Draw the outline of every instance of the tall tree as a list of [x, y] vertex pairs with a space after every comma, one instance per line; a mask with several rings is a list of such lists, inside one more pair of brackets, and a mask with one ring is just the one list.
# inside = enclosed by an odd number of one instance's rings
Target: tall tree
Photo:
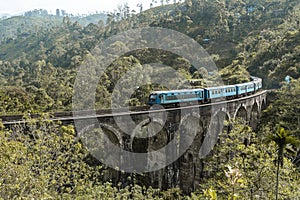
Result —
[[300, 141], [295, 138], [296, 137], [291, 136], [290, 132], [286, 130], [282, 127], [278, 127], [276, 133], [268, 136], [268, 142], [275, 142], [278, 148], [277, 150], [277, 154], [276, 167], [277, 167], [276, 172], [276, 200], [278, 200], [278, 190], [279, 180], [280, 166], [283, 167], [284, 162], [283, 164], [284, 152], [289, 150], [287, 149], [288, 145], [298, 146], [300, 143]]

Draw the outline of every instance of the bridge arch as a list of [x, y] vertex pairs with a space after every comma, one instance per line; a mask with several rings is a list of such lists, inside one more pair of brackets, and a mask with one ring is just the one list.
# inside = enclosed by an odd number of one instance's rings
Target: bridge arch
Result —
[[[195, 186], [195, 179], [199, 172], [197, 172], [195, 163], [198, 158], [198, 153], [203, 141], [204, 132], [204, 128], [203, 123], [200, 118], [200, 115], [196, 114], [191, 114], [186, 116], [181, 120], [181, 124], [179, 128], [180, 137], [179, 150], [180, 155], [184, 153], [180, 158], [179, 174], [180, 180], [180, 185], [184, 192], [188, 193], [194, 190]], [[186, 144], [191, 144], [187, 150], [180, 146], [186, 147]], [[185, 177], [190, 177], [188, 179]]]
[[[132, 133], [130, 137], [129, 146], [130, 149], [135, 152], [136, 151], [142, 153], [142, 152], [145, 153], [145, 151], [147, 145], [147, 141], [143, 140], [144, 137], [148, 135], [148, 132], [147, 127], [150, 123], [150, 119], [145, 119], [136, 126]], [[139, 148], [140, 147], [136, 146], [140, 144], [144, 144], [144, 148]], [[141, 149], [145, 149], [143, 150]]]
[[[97, 126], [94, 125], [96, 124], [90, 125], [82, 129], [78, 134], [82, 139], [84, 139], [88, 137], [93, 137], [96, 139], [95, 137], [99, 137], [97, 139], [97, 141], [99, 141], [106, 142], [102, 140], [105, 139], [100, 135], [98, 134], [105, 134], [110, 141], [115, 145], [120, 146], [118, 147], [123, 147], [124, 143], [123, 144], [121, 133], [116, 129], [110, 125], [109, 125], [101, 123]], [[90, 138], [89, 140], [91, 140]]]
[[[168, 140], [168, 132], [166, 128], [162, 125], [161, 124], [156, 122], [153, 122], [149, 124], [147, 128], [147, 131], [151, 133], [156, 133], [156, 134], [148, 138], [148, 147], [147, 151], [155, 151], [160, 149], [167, 145], [169, 141]], [[133, 140], [133, 144], [134, 146], [134, 142]]]
[[260, 115], [259, 107], [257, 103], [258, 102], [255, 102], [251, 109], [250, 113], [250, 117], [249, 124], [253, 130], [257, 130], [258, 126], [259, 119]]
[[[124, 146], [120, 132], [112, 126], [107, 124], [100, 123], [96, 125], [94, 124], [89, 125], [82, 129], [79, 133], [80, 138], [83, 143], [88, 149], [91, 154], [92, 155], [97, 159], [102, 162], [105, 161], [102, 159], [108, 160], [112, 163], [116, 163], [116, 164], [120, 163], [120, 157], [113, 155], [118, 155], [116, 151], [118, 151], [118, 149], [122, 149]], [[117, 148], [110, 148], [113, 146], [117, 146]]]
[[234, 119], [240, 118], [241, 119], [245, 121], [248, 121], [248, 116], [246, 108], [242, 105], [236, 110], [234, 117]]
[[116, 129], [113, 126], [101, 123], [99, 124], [101, 125], [99, 125], [103, 132], [113, 144], [117, 145], [121, 147], [123, 147], [124, 146], [122, 138], [122, 134]]
[[208, 130], [200, 149], [199, 153], [201, 158], [203, 158], [208, 155], [213, 148], [217, 142], [218, 138], [218, 136], [221, 132], [225, 130], [228, 132], [230, 131], [229, 128], [229, 126], [225, 126], [224, 123], [225, 121], [229, 121], [230, 119], [230, 117], [228, 113], [224, 111], [220, 110], [221, 111], [217, 111], [211, 119]]
[[179, 152], [180, 154], [185, 153], [181, 151], [185, 148], [182, 149], [181, 147], [186, 146], [186, 144], [191, 144], [194, 142], [201, 142], [204, 132], [204, 128], [203, 123], [200, 118], [200, 115], [197, 113], [192, 113], [184, 116], [180, 123], [179, 131], [180, 137], [180, 141]]
[[145, 119], [136, 126], [132, 133], [130, 138], [129, 145], [130, 149], [134, 152], [141, 153], [146, 153], [149, 151], [154, 151], [160, 149], [165, 146], [168, 142], [167, 131], [164, 124], [163, 124], [159, 121], [152, 121], [149, 119]]
[[264, 99], [262, 99], [261, 104], [261, 109], [259, 110], [263, 110], [267, 108], [266, 100]]

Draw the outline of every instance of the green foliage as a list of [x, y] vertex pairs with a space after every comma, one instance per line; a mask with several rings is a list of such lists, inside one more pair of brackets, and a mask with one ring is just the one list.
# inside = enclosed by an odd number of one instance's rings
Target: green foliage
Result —
[[290, 131], [297, 137], [300, 138], [300, 134], [299, 130], [300, 124], [300, 115], [299, 117], [300, 109], [300, 79], [292, 79], [290, 84], [283, 83], [283, 86], [279, 89], [275, 91], [272, 91], [271, 100], [270, 104], [263, 113], [262, 120], [263, 126], [275, 127], [279, 124], [280, 126], [285, 127]]
[[210, 200], [217, 200], [217, 193], [211, 186], [210, 188], [203, 191], [205, 196], [208, 197], [209, 197]]
[[96, 180], [100, 173], [99, 169], [91, 167], [83, 161], [87, 157], [88, 153], [82, 146], [80, 142], [76, 140], [73, 127], [69, 126], [62, 126], [49, 121], [35, 121], [35, 120], [26, 125], [26, 129], [31, 131], [27, 131], [21, 126], [16, 126], [13, 131], [1, 130], [1, 166], [0, 170], [1, 176], [1, 188], [0, 192], [2, 197], [6, 199], [10, 199], [22, 197], [25, 198], [47, 198], [51, 196], [55, 197], [56, 195], [64, 193], [72, 193], [83, 187], [87, 186]]
[[12, 114], [21, 113], [25, 111], [35, 110], [35, 106], [34, 97], [32, 96], [22, 88], [16, 87], [4, 87], [0, 88], [0, 113], [3, 115], [8, 114]]
[[[260, 198], [272, 199], [276, 196], [274, 191], [276, 180], [276, 167], [273, 163], [273, 160], [277, 157], [273, 153], [277, 149], [272, 145], [267, 145], [261, 142], [261, 140], [251, 129], [251, 128], [239, 121], [232, 123], [233, 129], [228, 133], [225, 132], [220, 135], [218, 144], [215, 148], [211, 156], [205, 160], [205, 170], [209, 175], [209, 177], [205, 178], [199, 189], [203, 190], [205, 195], [207, 196], [210, 189], [216, 191], [218, 196], [222, 199], [228, 198], [231, 199], [247, 199]], [[285, 195], [285, 198], [292, 198], [300, 195], [297, 186], [299, 182], [298, 178], [299, 174], [294, 167], [290, 160], [285, 159], [286, 164], [282, 169], [282, 174], [279, 186], [281, 193]]]
[[25, 12], [23, 16], [15, 16], [7, 18], [0, 18], [0, 43], [9, 41], [10, 39], [13, 40], [19, 37], [22, 38], [26, 38], [31, 35], [35, 35], [39, 33], [37, 32], [42, 32], [56, 28], [58, 26], [62, 26], [65, 21], [65, 17], [69, 19], [70, 23], [75, 23], [73, 22], [78, 21], [82, 26], [86, 26], [91, 23], [97, 24], [100, 20], [101, 21], [105, 22], [107, 17], [105, 13], [101, 13], [93, 14], [86, 16], [76, 16], [69, 14], [64, 13], [69, 17], [59, 16], [48, 14], [48, 10], [36, 9], [34, 10]]
[[[251, 4], [247, 1], [209, 1], [195, 0], [179, 4], [161, 6], [136, 15], [129, 12], [127, 6], [120, 7], [118, 12], [109, 14], [108, 19], [108, 24], [97, 22], [80, 25], [81, 17], [64, 16], [52, 16], [48, 19], [45, 12], [38, 10], [25, 16], [18, 17], [1, 21], [9, 26], [9, 20], [18, 22], [34, 20], [37, 25], [35, 29], [31, 34], [24, 36], [17, 36], [13, 39], [1, 44], [0, 63], [0, 84], [6, 86], [15, 86], [29, 88], [29, 95], [39, 99], [37, 104], [40, 110], [44, 111], [69, 110], [71, 106], [72, 90], [76, 74], [76, 67], [81, 65], [84, 61], [88, 59], [97, 44], [109, 37], [128, 29], [140, 27], [155, 26], [169, 28], [187, 34], [204, 46], [213, 57], [220, 68], [227, 67], [220, 73], [225, 83], [237, 83], [249, 80], [249, 74], [246, 70], [250, 62], [247, 52], [238, 53], [239, 47], [243, 47], [236, 42], [248, 37], [248, 33], [271, 27], [269, 23], [271, 16], [271, 12], [264, 12], [263, 7], [267, 10], [276, 9], [286, 6], [282, 1], [271, 6], [268, 1], [256, 2], [252, 12], [246, 10]], [[112, 63], [105, 75], [104, 81], [100, 80], [96, 96], [96, 108], [110, 107], [111, 93], [119, 77], [123, 75], [130, 69], [138, 64], [159, 63], [171, 66], [185, 79], [189, 80], [193, 77], [202, 78], [205, 74], [195, 74], [195, 69], [185, 59], [160, 50], [142, 49], [127, 54]], [[154, 88], [146, 84], [123, 104], [138, 105], [145, 104], [148, 92]], [[48, 25], [44, 28], [44, 20], [59, 20], [61, 22], [53, 26]], [[288, 31], [288, 39], [297, 40], [297, 31]], [[124, 44], [117, 42], [113, 45], [113, 49], [126, 48]], [[186, 88], [185, 84], [177, 83], [176, 88]], [[38, 96], [42, 93], [47, 101], [42, 101]], [[94, 16], [88, 16], [89, 20], [94, 20]], [[283, 60], [290, 60], [293, 58], [287, 57]], [[142, 90], [145, 94], [140, 96]], [[33, 30], [30, 25], [28, 29]], [[292, 69], [297, 69], [296, 65]]]
[[283, 164], [283, 160], [284, 152], [286, 149], [288, 145], [292, 145], [295, 147], [299, 146], [300, 142], [300, 141], [295, 138], [296, 137], [291, 136], [291, 133], [283, 128], [284, 127], [278, 127], [277, 131], [273, 134], [268, 135], [267, 142], [275, 142], [278, 148], [278, 152], [277, 161], [281, 166], [282, 168]]
[[[276, 200], [278, 199], [278, 190], [279, 178], [279, 174], [280, 166], [283, 167], [284, 162], [283, 158], [284, 158], [285, 151], [288, 151], [287, 147], [288, 145], [292, 145], [295, 147], [299, 146], [300, 144], [300, 140], [297, 140], [295, 137], [291, 136], [289, 132], [287, 131], [282, 127], [278, 127], [278, 130], [273, 134], [268, 135], [267, 140], [267, 142], [275, 142], [276, 146], [278, 147], [277, 152], [277, 156], [276, 163], [277, 167], [276, 176], [277, 174], [276, 183]], [[292, 152], [295, 154], [296, 154], [296, 152]]]
[[278, 2], [278, 4], [283, 4], [281, 14], [275, 14], [276, 8], [273, 12], [274, 20], [270, 21], [270, 25], [273, 24], [273, 28], [262, 28], [258, 31], [253, 31], [240, 45], [240, 50], [243, 51], [247, 59], [248, 65], [248, 69], [251, 74], [256, 75], [263, 78], [265, 86], [273, 88], [277, 88], [286, 75], [289, 75], [295, 78], [299, 78], [299, 39], [300, 35], [298, 30], [299, 28], [299, 3], [296, 1], [286, 1], [286, 3]]
[[[187, 34], [201, 44], [212, 56], [220, 70], [220, 74], [225, 84], [232, 84], [249, 81], [249, 74], [262, 77], [267, 87], [277, 87], [287, 74], [299, 79], [300, 35], [299, 30], [299, 6], [297, 1], [268, 1], [225, 0], [215, 1], [191, 0], [180, 4], [161, 6], [133, 16], [126, 7], [120, 7], [120, 13], [112, 13], [108, 16], [106, 25], [92, 16], [85, 19], [53, 16], [49, 18], [38, 16], [15, 17], [0, 21], [1, 27], [7, 31], [0, 31], [0, 113], [4, 114], [44, 112], [70, 110], [77, 67], [89, 59], [93, 60], [90, 64], [97, 64], [97, 57], [92, 56], [92, 51], [102, 51], [94, 47], [107, 38], [128, 29], [141, 27], [156, 26], [168, 28]], [[184, 197], [178, 188], [168, 190], [163, 192], [150, 188], [146, 189], [135, 184], [123, 188], [114, 186], [110, 183], [105, 183], [105, 169], [91, 161], [89, 153], [76, 138], [73, 127], [65, 126], [48, 121], [33, 121], [24, 127], [18, 126], [6, 131], [0, 122], [0, 197], [6, 199], [76, 199], [218, 199], [247, 199], [260, 198], [271, 199], [275, 197], [274, 187], [277, 182], [280, 196], [284, 198], [298, 197], [299, 174], [295, 169], [290, 159], [283, 156], [283, 151], [277, 151], [276, 144], [272, 143], [268, 145], [262, 143], [260, 138], [241, 122], [234, 122], [232, 132], [221, 134], [219, 144], [215, 149], [213, 155], [205, 160], [205, 171], [209, 176], [205, 178], [199, 187], [199, 191], [194, 193], [189, 197]], [[130, 99], [120, 101], [117, 105], [142, 105], [146, 103], [148, 94], [153, 90], [168, 89], [160, 85], [148, 84], [155, 79], [148, 74], [141, 76], [140, 71], [152, 72], [166, 78], [171, 72], [161, 68], [150, 70], [146, 63], [159, 63], [173, 67], [183, 81], [178, 82], [170, 81], [170, 89], [185, 88], [184, 80], [197, 79], [204, 87], [203, 78], [210, 77], [213, 82], [217, 72], [211, 78], [203, 68], [198, 73], [186, 59], [161, 50], [141, 49], [129, 53], [111, 63], [99, 80], [95, 96], [96, 108], [110, 108], [112, 97], [121, 98], [121, 92], [130, 95]], [[264, 135], [275, 133], [270, 127], [274, 127], [278, 124], [286, 128], [286, 132], [279, 131], [272, 139], [279, 144], [282, 138], [289, 138], [285, 133], [290, 133], [295, 136], [299, 136], [299, 95], [300, 87], [299, 80], [295, 79], [289, 85], [285, 85], [275, 93], [275, 99], [265, 112], [262, 126]], [[276, 181], [276, 168], [273, 164], [274, 160], [278, 163], [284, 163], [280, 170], [280, 181]], [[115, 50], [127, 48], [125, 44], [117, 42], [112, 46]], [[128, 89], [132, 81], [140, 85], [133, 93]], [[124, 88], [115, 88], [118, 82]], [[289, 145], [282, 145], [285, 149], [290, 150]], [[83, 98], [83, 104], [90, 99]]]
[[282, 87], [276, 91], [272, 91], [271, 99], [271, 103], [264, 112], [262, 118], [262, 134], [269, 133], [266, 142], [275, 142], [277, 149], [277, 157], [274, 161], [277, 167], [276, 174], [276, 200], [280, 195], [278, 185], [281, 180], [279, 178], [280, 173], [280, 169], [284, 166], [284, 157], [288, 157], [295, 165], [299, 167], [299, 148], [297, 149], [300, 143], [299, 126], [299, 107], [300, 87], [299, 80], [292, 79], [290, 83], [282, 83]]
[[250, 81], [249, 76], [250, 78], [250, 75], [247, 71], [245, 66], [235, 63], [223, 69], [219, 72], [221, 76], [224, 83], [225, 84], [234, 84], [238, 83], [249, 82]]
[[10, 130], [5, 129], [0, 122], [0, 197], [4, 199], [105, 199], [177, 199], [182, 197], [180, 189], [172, 189], [162, 192], [157, 189], [142, 187], [134, 183], [122, 188], [121, 183], [114, 187], [111, 182], [105, 182], [105, 174], [109, 171], [100, 165], [92, 162], [88, 162], [90, 155], [75, 135], [75, 129], [71, 126], [63, 126], [59, 123], [55, 123], [49, 120], [47, 120], [48, 116], [42, 116], [41, 119], [31, 120], [27, 125], [18, 125]]

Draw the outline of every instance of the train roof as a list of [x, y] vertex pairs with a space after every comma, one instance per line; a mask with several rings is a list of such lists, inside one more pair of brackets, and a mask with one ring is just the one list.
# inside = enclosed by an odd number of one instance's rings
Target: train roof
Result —
[[206, 90], [204, 89], [209, 90], [228, 88], [232, 87], [232, 88], [236, 86], [234, 85], [222, 85], [224, 86], [219, 86], [206, 88], [190, 89], [174, 90], [170, 90], [158, 91], [154, 91], [150, 93], [153, 94], [159, 94], [174, 93], [178, 93], [193, 92], [202, 91]]
[[261, 81], [262, 79], [258, 77], [252, 76], [249, 77], [253, 80], [251, 81]]
[[241, 86], [253, 84], [253, 81], [244, 83], [236, 84], [236, 86]]
[[184, 93], [197, 92], [201, 92], [205, 90], [212, 90], [221, 89], [232, 88], [254, 84], [256, 82], [261, 82], [262, 80], [263, 79], [256, 77], [252, 76], [249, 78], [253, 79], [249, 82], [243, 83], [232, 85], [226, 85], [210, 87], [205, 88], [189, 89], [182, 89], [172, 90], [168, 90], [154, 91], [150, 93], [152, 94], [161, 94], [178, 93]]
[[227, 88], [231, 88], [232, 86], [232, 88], [236, 86], [234, 85], [224, 85], [222, 86], [218, 86], [206, 88], [205, 89], [209, 90], [222, 89]]
[[184, 89], [180, 90], [172, 90], [158, 91], [154, 91], [150, 93], [152, 94], [158, 94], [173, 93], [180, 93], [191, 92], [204, 91], [204, 89]]

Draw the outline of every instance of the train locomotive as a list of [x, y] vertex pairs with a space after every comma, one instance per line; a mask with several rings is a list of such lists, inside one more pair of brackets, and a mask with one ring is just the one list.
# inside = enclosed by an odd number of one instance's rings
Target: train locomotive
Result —
[[159, 104], [164, 106], [177, 105], [181, 103], [186, 104], [195, 102], [206, 103], [223, 99], [232, 99], [241, 97], [256, 93], [258, 91], [262, 88], [262, 79], [260, 78], [251, 76], [251, 80], [250, 82], [233, 85], [228, 85], [215, 87], [211, 87], [199, 89], [185, 89], [181, 90], [159, 91], [154, 91], [149, 95], [148, 104], [151, 105]]

